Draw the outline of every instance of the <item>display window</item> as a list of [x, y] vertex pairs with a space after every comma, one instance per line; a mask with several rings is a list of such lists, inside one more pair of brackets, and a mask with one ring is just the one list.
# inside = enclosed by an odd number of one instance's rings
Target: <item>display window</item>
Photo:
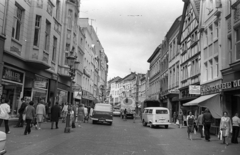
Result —
[[9, 99], [10, 103], [11, 113], [11, 117], [16, 117], [18, 110], [21, 104], [21, 100], [20, 100], [22, 96], [24, 80], [25, 73], [12, 67], [5, 66], [3, 67], [2, 84], [2, 92], [1, 97], [8, 99]]
[[60, 89], [58, 89], [57, 92], [57, 100], [60, 106], [63, 106], [66, 102], [67, 104], [68, 92], [67, 91]]

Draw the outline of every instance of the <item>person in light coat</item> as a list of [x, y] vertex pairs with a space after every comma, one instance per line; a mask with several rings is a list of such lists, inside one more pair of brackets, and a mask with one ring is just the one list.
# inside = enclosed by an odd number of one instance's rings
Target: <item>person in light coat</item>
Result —
[[44, 118], [46, 115], [46, 108], [44, 104], [44, 99], [41, 99], [39, 104], [38, 104], [36, 109], [37, 121], [38, 130], [42, 129], [41, 128], [41, 123], [42, 123]]
[[10, 134], [10, 131], [8, 123], [10, 117], [9, 115], [10, 111], [9, 100], [7, 99], [2, 99], [2, 104], [0, 105], [1, 111], [1, 112], [4, 114], [0, 116], [0, 127], [2, 123], [4, 120], [5, 128], [5, 132], [6, 134]]

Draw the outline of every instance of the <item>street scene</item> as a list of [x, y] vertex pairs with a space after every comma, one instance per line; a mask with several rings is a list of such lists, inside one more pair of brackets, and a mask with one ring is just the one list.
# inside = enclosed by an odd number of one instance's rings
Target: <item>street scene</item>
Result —
[[240, 154], [240, 33], [240, 0], [92, 0], [0, 0], [0, 155], [129, 155], [137, 154], [142, 155], [235, 155]]

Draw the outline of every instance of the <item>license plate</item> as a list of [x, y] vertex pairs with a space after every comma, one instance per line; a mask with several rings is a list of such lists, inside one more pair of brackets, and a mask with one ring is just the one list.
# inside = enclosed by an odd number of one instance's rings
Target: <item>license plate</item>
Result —
[[98, 120], [101, 122], [105, 122], [106, 121], [102, 119]]

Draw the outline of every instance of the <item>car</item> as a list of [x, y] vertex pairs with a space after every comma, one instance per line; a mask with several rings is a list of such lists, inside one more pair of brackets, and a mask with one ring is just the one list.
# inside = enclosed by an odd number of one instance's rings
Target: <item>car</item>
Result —
[[121, 114], [120, 109], [114, 109], [113, 112], [113, 116], [119, 116], [119, 118]]
[[6, 133], [1, 131], [0, 132], [0, 155], [4, 155], [6, 152], [5, 148], [6, 140]]
[[111, 104], [101, 103], [96, 103], [94, 108], [93, 111], [91, 119], [92, 120], [92, 124], [99, 123], [107, 123], [111, 125], [112, 125], [113, 119], [113, 113], [112, 106]]
[[160, 107], [147, 107], [149, 108], [145, 108], [142, 114], [142, 122], [143, 126], [147, 126], [149, 125], [152, 129], [155, 126], [165, 126], [165, 128], [169, 128], [167, 127], [171, 124], [170, 121], [170, 115], [169, 110], [168, 108]]

